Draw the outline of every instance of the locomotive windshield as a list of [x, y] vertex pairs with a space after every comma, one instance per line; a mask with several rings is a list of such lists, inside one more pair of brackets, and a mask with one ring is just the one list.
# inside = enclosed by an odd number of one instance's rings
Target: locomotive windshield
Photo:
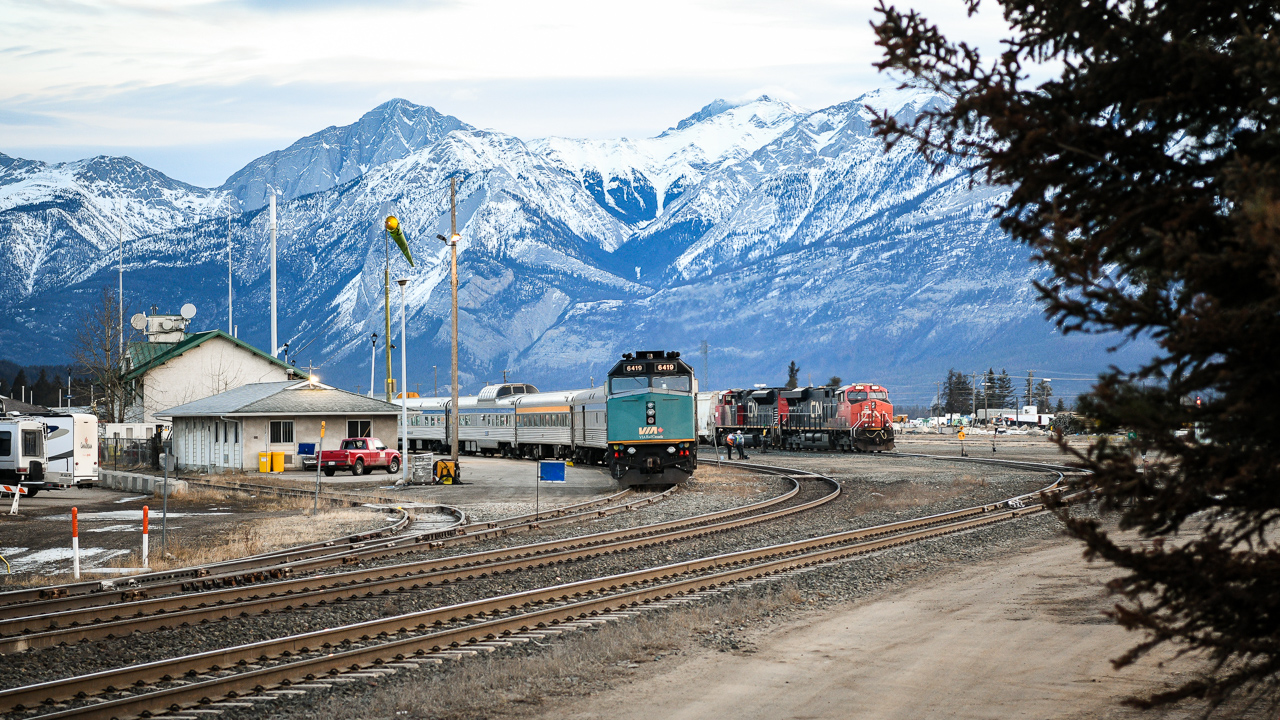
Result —
[[629, 377], [617, 377], [610, 380], [610, 393], [618, 393], [636, 390], [647, 389], [649, 385], [649, 378], [646, 376], [633, 376]]
[[870, 392], [862, 391], [849, 391], [847, 394], [848, 402], [853, 403], [861, 402], [869, 399], [878, 400], [888, 400], [888, 396], [887, 391], [874, 391]]
[[691, 382], [689, 376], [625, 376], [612, 378], [610, 382], [610, 392], [614, 394], [631, 391], [651, 388], [683, 392], [690, 392]]
[[689, 392], [690, 388], [690, 378], [687, 376], [663, 376], [652, 378], [652, 387], [662, 389], [684, 392]]

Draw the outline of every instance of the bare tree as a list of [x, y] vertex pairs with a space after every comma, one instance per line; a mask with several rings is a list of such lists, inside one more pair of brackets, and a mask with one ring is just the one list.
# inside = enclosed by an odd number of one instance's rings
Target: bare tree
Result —
[[[80, 316], [80, 324], [75, 327], [70, 356], [77, 371], [85, 375], [101, 392], [101, 402], [97, 404], [97, 415], [106, 422], [123, 422], [128, 399], [124, 377], [128, 370], [126, 359], [121, 354], [121, 334], [126, 330], [120, 326], [118, 297], [109, 289], [104, 287], [100, 300], [89, 305]], [[131, 337], [126, 334], [123, 341], [126, 349]]]

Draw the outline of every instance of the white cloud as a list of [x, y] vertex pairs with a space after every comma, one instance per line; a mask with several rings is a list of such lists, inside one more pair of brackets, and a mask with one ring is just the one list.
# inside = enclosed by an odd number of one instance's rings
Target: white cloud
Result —
[[[879, 54], [869, 29], [873, 4], [821, 0], [650, 0], [624, 3], [593, 0], [487, 0], [483, 2], [384, 2], [195, 0], [0, 0], [0, 122], [5, 144], [0, 150], [102, 147], [104, 152], [133, 148], [260, 144], [265, 140], [287, 142], [331, 124], [347, 124], [380, 101], [397, 96], [437, 107], [470, 123], [530, 137], [547, 134], [607, 136], [655, 134], [716, 97], [739, 99], [766, 93], [812, 108], [843, 101], [888, 82], [870, 67]], [[999, 18], [964, 19], [962, 2], [937, 2], [924, 11], [978, 41], [989, 42], [1002, 27]], [[212, 185], [251, 157], [238, 157], [215, 168], [202, 159], [195, 168], [160, 168], [180, 178]]]

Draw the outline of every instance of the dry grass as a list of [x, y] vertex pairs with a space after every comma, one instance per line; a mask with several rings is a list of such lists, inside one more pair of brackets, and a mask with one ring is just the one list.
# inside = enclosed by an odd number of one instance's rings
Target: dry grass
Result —
[[677, 610], [643, 614], [634, 620], [611, 623], [593, 631], [570, 633], [547, 643], [546, 649], [532, 647], [528, 654], [503, 654], [465, 659], [456, 665], [446, 664], [442, 671], [396, 683], [386, 690], [363, 698], [338, 697], [319, 707], [316, 716], [344, 720], [375, 718], [430, 718], [444, 720], [522, 716], [555, 697], [579, 696], [603, 690], [628, 675], [627, 665], [640, 665], [671, 654], [678, 654], [711, 630], [754, 620], [780, 608], [803, 602], [794, 585], [782, 585], [763, 595], [734, 594], [728, 601], [683, 607]]
[[913, 510], [934, 503], [958, 498], [970, 495], [975, 488], [986, 487], [986, 480], [968, 473], [947, 484], [926, 484], [911, 482], [898, 482], [882, 486], [868, 493], [854, 503], [854, 514], [862, 514], [879, 511]]
[[[210, 542], [202, 538], [182, 539], [170, 538], [167, 557], [160, 554], [159, 534], [155, 525], [152, 529], [152, 550], [149, 566], [151, 570], [162, 570], [206, 564], [240, 558], [309, 543], [331, 539], [387, 525], [386, 517], [366, 509], [348, 508], [328, 510], [322, 508], [318, 516], [311, 517], [309, 512], [303, 517], [295, 515], [248, 520], [237, 525], [233, 534], [224, 535], [218, 541]], [[138, 567], [141, 561], [140, 554], [135, 553], [114, 559], [111, 565], [115, 567]]]
[[[266, 495], [255, 495], [248, 491], [225, 490], [213, 488], [188, 486], [188, 490], [181, 492], [175, 491], [170, 496], [171, 502], [187, 505], [196, 504], [219, 505], [232, 502], [245, 506], [248, 511], [257, 512], [312, 510], [314, 499], [309, 497]], [[158, 498], [152, 504], [159, 502]]]

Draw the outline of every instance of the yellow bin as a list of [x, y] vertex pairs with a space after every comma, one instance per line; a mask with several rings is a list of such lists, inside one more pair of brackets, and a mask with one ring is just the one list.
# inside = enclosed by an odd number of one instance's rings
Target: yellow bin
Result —
[[271, 473], [282, 473], [285, 469], [285, 464], [284, 460], [285, 454], [282, 450], [278, 452], [271, 452]]
[[266, 452], [259, 452], [258, 471], [261, 473], [268, 473], [270, 470], [270, 453]]

